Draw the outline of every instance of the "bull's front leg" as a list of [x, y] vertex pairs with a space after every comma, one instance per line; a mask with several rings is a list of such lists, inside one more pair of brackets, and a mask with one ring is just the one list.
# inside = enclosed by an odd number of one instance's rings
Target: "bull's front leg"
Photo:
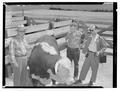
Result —
[[39, 78], [41, 77], [34, 74], [31, 75], [32, 78], [37, 80], [43, 84], [45, 85], [43, 86], [52, 86], [52, 80], [51, 79], [41, 78]]

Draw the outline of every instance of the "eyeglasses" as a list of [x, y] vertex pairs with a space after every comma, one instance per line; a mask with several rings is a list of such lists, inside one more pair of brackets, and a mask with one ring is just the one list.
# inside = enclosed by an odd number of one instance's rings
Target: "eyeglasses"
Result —
[[95, 31], [90, 29], [91, 30], [89, 30], [90, 32]]

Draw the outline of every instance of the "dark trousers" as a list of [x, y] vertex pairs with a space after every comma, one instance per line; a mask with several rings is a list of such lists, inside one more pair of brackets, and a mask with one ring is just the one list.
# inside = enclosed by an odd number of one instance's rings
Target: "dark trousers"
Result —
[[99, 64], [99, 57], [94, 54], [96, 53], [89, 52], [87, 57], [84, 63], [83, 64], [80, 75], [80, 79], [79, 77], [80, 80], [85, 80], [87, 74], [89, 69], [90, 69], [91, 67], [92, 73], [90, 81], [95, 82], [96, 80], [98, 70]]
[[78, 75], [78, 70], [79, 66], [78, 65], [80, 53], [80, 50], [77, 48], [73, 48], [67, 47], [67, 56], [71, 61], [71, 63], [73, 59], [74, 63], [74, 77], [77, 77]]
[[13, 71], [12, 68], [11, 64], [9, 63], [5, 65], [5, 77], [9, 77], [12, 76]]

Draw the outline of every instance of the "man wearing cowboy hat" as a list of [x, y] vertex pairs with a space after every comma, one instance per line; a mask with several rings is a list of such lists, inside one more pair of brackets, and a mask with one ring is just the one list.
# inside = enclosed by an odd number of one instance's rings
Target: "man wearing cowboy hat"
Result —
[[96, 30], [96, 26], [94, 25], [90, 25], [90, 27], [88, 29], [88, 34], [90, 34], [89, 38], [88, 36], [86, 43], [85, 41], [85, 45], [82, 51], [85, 55], [86, 53], [86, 58], [83, 64], [80, 75], [79, 80], [74, 83], [76, 83], [80, 82], [81, 84], [83, 80], [85, 80], [87, 73], [90, 67], [91, 67], [92, 73], [91, 78], [88, 85], [90, 85], [88, 86], [94, 85], [94, 84], [96, 80], [98, 70], [99, 64], [99, 55], [103, 53], [105, 50], [107, 46], [106, 42], [105, 41], [102, 37], [97, 34], [95, 30]]
[[25, 27], [20, 27], [22, 26], [18, 27], [16, 31], [17, 31], [17, 35], [12, 38], [10, 42], [9, 49], [10, 49], [9, 53], [10, 51], [10, 56], [13, 69], [14, 79], [13, 78], [14, 86], [25, 86], [26, 84], [27, 67], [26, 69], [27, 62], [27, 56], [28, 58], [27, 53], [28, 55], [27, 51], [28, 53], [27, 49], [28, 49], [32, 48], [31, 49], [35, 46], [39, 44], [28, 45], [28, 44], [25, 39], [24, 37], [26, 29]]

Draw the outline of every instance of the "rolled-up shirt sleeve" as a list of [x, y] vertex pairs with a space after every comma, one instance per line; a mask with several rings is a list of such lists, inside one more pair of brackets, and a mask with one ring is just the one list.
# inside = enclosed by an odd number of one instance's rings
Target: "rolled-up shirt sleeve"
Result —
[[69, 38], [69, 34], [67, 34], [65, 38], [65, 39], [67, 42]]
[[16, 61], [15, 56], [15, 49], [14, 40], [11, 40], [9, 47], [10, 57], [13, 63]]

